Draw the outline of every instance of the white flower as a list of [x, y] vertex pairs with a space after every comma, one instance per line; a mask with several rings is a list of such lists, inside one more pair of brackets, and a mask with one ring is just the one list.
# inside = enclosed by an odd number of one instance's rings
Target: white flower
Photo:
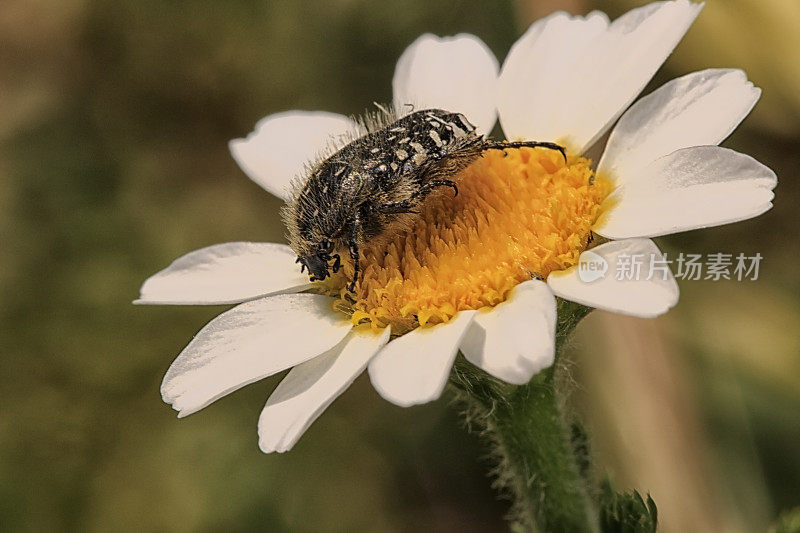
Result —
[[[628, 107], [674, 48], [703, 6], [681, 0], [654, 3], [633, 10], [611, 23], [602, 12], [576, 18], [560, 12], [534, 23], [512, 48], [502, 67], [481, 40], [466, 33], [444, 39], [425, 34], [408, 47], [398, 62], [393, 81], [395, 111], [408, 113], [408, 102], [420, 108], [438, 107], [463, 113], [484, 133], [491, 131], [498, 116], [506, 138], [563, 142], [576, 154], [584, 153], [620, 116], [596, 172], [611, 177], [616, 188], [604, 202], [593, 232], [613, 240], [591, 250], [610, 262], [621, 254], [642, 254], [647, 262], [663, 258], [650, 237], [744, 220], [770, 209], [776, 178], [773, 172], [748, 156], [715, 146], [730, 134], [756, 103], [760, 93], [739, 70], [715, 69], [693, 73], [670, 82]], [[291, 368], [267, 402], [259, 421], [260, 448], [265, 452], [289, 450], [305, 430], [366, 367], [376, 390], [386, 399], [404, 407], [439, 398], [458, 350], [488, 373], [517, 385], [553, 363], [557, 296], [596, 308], [645, 317], [660, 315], [676, 304], [679, 290], [673, 278], [631, 282], [610, 275], [590, 284], [580, 281], [575, 267], [518, 284], [501, 304], [488, 308], [458, 312], [448, 323], [415, 329], [392, 340], [389, 328], [355, 327], [346, 315], [334, 311], [329, 296], [301, 293], [310, 283], [297, 267], [294, 252], [282, 244], [226, 243], [191, 252], [144, 282], [138, 304], [205, 304], [240, 303], [205, 326], [175, 360], [163, 380], [162, 395], [183, 417], [247, 384]], [[249, 136], [229, 143], [233, 156], [248, 176], [268, 191], [285, 199], [290, 181], [332, 139], [357, 127], [351, 119], [334, 113], [294, 111], [266, 116]]]

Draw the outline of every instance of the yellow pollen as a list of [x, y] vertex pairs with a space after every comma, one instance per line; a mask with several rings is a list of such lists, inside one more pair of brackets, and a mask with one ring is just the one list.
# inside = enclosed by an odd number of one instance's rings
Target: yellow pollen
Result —
[[612, 189], [610, 181], [595, 176], [587, 159], [572, 156], [566, 165], [560, 153], [551, 150], [523, 148], [518, 150], [488, 151], [457, 178], [459, 193], [454, 199], [451, 188], [446, 188], [426, 200], [411, 227], [392, 236], [390, 241], [361, 247], [362, 277], [351, 296], [344, 288], [354, 271], [348, 264], [326, 284], [339, 298], [335, 308], [350, 315], [354, 324], [369, 322], [375, 329], [391, 325], [393, 334], [402, 334], [418, 326], [428, 326], [449, 321], [458, 311], [491, 307], [503, 302], [516, 284], [535, 278], [545, 279], [551, 272], [567, 268], [577, 263], [580, 253], [586, 248], [592, 226], [599, 214], [599, 206]]

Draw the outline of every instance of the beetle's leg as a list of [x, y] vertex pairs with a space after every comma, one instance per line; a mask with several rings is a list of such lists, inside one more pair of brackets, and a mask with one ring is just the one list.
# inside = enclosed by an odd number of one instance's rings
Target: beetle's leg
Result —
[[334, 262], [331, 266], [333, 273], [337, 273], [341, 267], [341, 259], [339, 254], [335, 254], [331, 257], [333, 257]]
[[356, 213], [354, 220], [352, 229], [350, 234], [349, 249], [350, 256], [354, 263], [354, 271], [353, 278], [348, 287], [349, 292], [353, 293], [360, 274], [360, 257], [357, 239], [361, 225], [361, 220], [360, 213]]
[[527, 271], [531, 278], [533, 281], [533, 279], [542, 281], [546, 280], [544, 276], [538, 273], [533, 272], [529, 270]]
[[412, 199], [416, 199], [416, 197], [421, 196], [424, 198], [426, 196], [436, 187], [445, 186], [451, 187], [454, 191], [454, 197], [458, 195], [458, 188], [455, 182], [451, 180], [447, 179], [435, 179], [425, 184], [417, 191], [412, 195]]
[[360, 274], [359, 254], [359, 250], [358, 245], [355, 241], [351, 241], [349, 245], [349, 249], [350, 255], [353, 260], [354, 264], [354, 271], [353, 278], [351, 282], [348, 287], [348, 292], [353, 293]]
[[423, 185], [413, 194], [407, 199], [400, 202], [389, 203], [378, 207], [376, 210], [383, 214], [406, 213], [418, 213], [410, 208], [416, 205], [417, 201], [423, 199], [436, 187], [445, 186], [451, 187], [454, 191], [454, 196], [458, 196], [458, 187], [454, 181], [446, 179], [435, 179]]
[[509, 148], [536, 147], [540, 147], [560, 151], [566, 163], [567, 160], [566, 152], [564, 147], [556, 143], [539, 141], [485, 141], [483, 145], [483, 150], [503, 150]]

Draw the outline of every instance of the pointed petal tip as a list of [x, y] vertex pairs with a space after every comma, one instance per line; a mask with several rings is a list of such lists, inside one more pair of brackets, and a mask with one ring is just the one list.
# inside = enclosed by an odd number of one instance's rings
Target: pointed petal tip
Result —
[[296, 255], [287, 245], [274, 243], [230, 242], [205, 247], [188, 253], [176, 259], [168, 266], [145, 280], [140, 289], [140, 297], [133, 303], [153, 305], [227, 305], [279, 294], [300, 292], [309, 286], [308, 278], [299, 272], [295, 263]]
[[750, 156], [717, 146], [694, 146], [677, 150], [640, 169], [612, 193], [607, 200], [609, 207], [599, 218], [593, 229], [597, 234], [610, 239], [647, 238], [728, 224], [753, 218], [771, 209], [777, 179], [775, 172]]
[[[663, 314], [676, 305], [679, 298], [679, 288], [660, 251], [652, 240], [645, 238], [632, 238], [605, 243], [593, 248], [587, 262], [594, 264], [595, 268], [583, 270], [576, 266], [560, 272], [551, 273], [546, 282], [556, 296], [595, 308], [626, 315], [649, 318]], [[579, 265], [585, 261], [583, 252]]]
[[520, 385], [527, 383], [532, 376], [553, 363], [554, 355], [556, 317], [556, 299], [545, 282], [537, 280], [522, 282], [513, 289], [506, 301], [491, 309], [477, 312], [461, 344], [461, 351], [469, 361], [495, 377], [511, 384]]
[[176, 413], [177, 418], [180, 419], [185, 418], [201, 409], [202, 408], [194, 408], [188, 407], [182, 403], [180, 394], [173, 394], [164, 389], [162, 384], [161, 397], [162, 395], [162, 401], [171, 407]]
[[294, 367], [271, 394], [259, 417], [258, 426], [260, 448], [266, 452], [289, 450], [316, 420], [353, 382], [363, 371], [371, 359], [387, 343], [390, 333], [389, 327], [378, 333], [369, 328], [355, 328], [346, 339], [325, 353]]
[[598, 165], [598, 171], [614, 175], [620, 185], [632, 180], [643, 167], [680, 149], [708, 145], [717, 145], [727, 137], [751, 111], [760, 97], [761, 90], [750, 81], [743, 70], [728, 68], [711, 68], [690, 73], [671, 80], [636, 102], [624, 113], [614, 128]]
[[[530, 138], [555, 141], [567, 138], [582, 152], [600, 138], [635, 98], [675, 47], [698, 15], [703, 6], [682, 0], [677, 2], [652, 3], [629, 11], [611, 23], [604, 15], [577, 17], [558, 14], [536, 21], [511, 48], [500, 74], [498, 108], [500, 122], [508, 138]], [[540, 76], [543, 71], [550, 72], [550, 76]], [[541, 106], [541, 101], [547, 101], [551, 105]]]
[[439, 398], [444, 388], [452, 365], [465, 334], [477, 311], [460, 311], [450, 322], [426, 328], [418, 328], [389, 342], [372, 360], [368, 366], [368, 373], [374, 389], [385, 399], [401, 407], [408, 407], [433, 401]]
[[329, 296], [300, 294], [275, 296], [247, 302], [223, 313], [207, 324], [175, 359], [165, 375], [161, 389], [163, 399], [182, 411], [195, 412], [224, 396], [248, 384], [279, 372], [313, 358], [338, 344], [352, 328], [352, 324], [332, 311]]
[[265, 454], [278, 453], [283, 453], [292, 449], [292, 445], [286, 446], [279, 446], [270, 440], [263, 440], [259, 435], [258, 446], [261, 452]]
[[259, 427], [258, 436], [258, 446], [261, 452], [265, 454], [278, 453], [280, 454], [288, 452], [292, 449], [299, 439], [299, 438], [290, 440], [285, 442], [281, 439], [268, 438], [268, 436], [262, 434], [261, 430]]
[[261, 451], [266, 454], [275, 453], [283, 453], [290, 450], [295, 442], [284, 443], [280, 438], [276, 439], [274, 435], [268, 435], [259, 423], [258, 432], [258, 446]]
[[359, 131], [358, 125], [351, 119], [339, 114], [321, 111], [309, 111], [291, 110], [268, 115], [257, 122], [252, 132], [245, 138], [239, 138], [229, 141], [228, 145], [232, 156], [245, 174], [268, 192], [285, 201], [289, 198], [292, 180], [303, 173], [309, 163], [330, 150], [344, 135]]
[[[246, 142], [246, 138], [236, 138], [228, 141], [227, 145], [230, 153], [234, 160], [241, 166], [239, 159], [239, 154], [240, 146]], [[252, 131], [250, 135], [254, 134]]]

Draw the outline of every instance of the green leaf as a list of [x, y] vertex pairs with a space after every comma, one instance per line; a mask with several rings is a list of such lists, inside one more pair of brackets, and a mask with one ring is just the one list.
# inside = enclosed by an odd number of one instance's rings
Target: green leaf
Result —
[[614, 490], [610, 482], [606, 480], [601, 484], [600, 501], [600, 524], [602, 533], [655, 533], [657, 529], [657, 508], [655, 503], [648, 493], [646, 502], [637, 491], [618, 493]]

